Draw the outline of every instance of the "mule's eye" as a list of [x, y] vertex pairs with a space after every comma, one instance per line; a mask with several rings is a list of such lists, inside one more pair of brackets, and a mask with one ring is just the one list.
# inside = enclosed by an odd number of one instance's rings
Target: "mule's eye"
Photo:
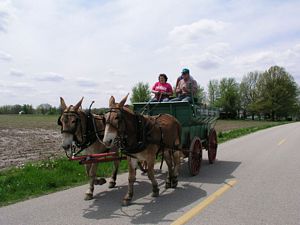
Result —
[[120, 118], [117, 116], [114, 118], [117, 120]]
[[72, 124], [76, 123], [76, 120], [74, 120], [73, 119]]

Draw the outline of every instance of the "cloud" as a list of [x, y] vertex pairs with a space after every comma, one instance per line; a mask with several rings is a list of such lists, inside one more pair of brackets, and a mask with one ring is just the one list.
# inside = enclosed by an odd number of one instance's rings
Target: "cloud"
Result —
[[34, 89], [33, 85], [27, 82], [15, 82], [17, 83], [12, 83], [7, 85], [8, 90], [9, 89], [13, 89], [22, 90]]
[[83, 87], [96, 87], [98, 85], [96, 81], [95, 83], [95, 81], [91, 79], [85, 78], [80, 77], [80, 78], [75, 79], [77, 80], [77, 82], [78, 86]]
[[225, 29], [225, 28], [228, 24], [224, 22], [220, 21], [204, 19], [203, 19], [187, 25], [177, 26], [172, 29], [169, 34], [169, 37], [171, 41], [184, 43], [185, 42], [193, 42], [198, 41], [202, 38], [208, 37], [211, 36], [216, 35], [220, 32]]
[[24, 72], [21, 71], [16, 69], [11, 69], [9, 74], [11, 75], [9, 76], [17, 77], [21, 77], [25, 76]]
[[188, 57], [182, 58], [181, 63], [179, 63], [183, 66], [188, 65], [200, 68], [200, 69], [207, 70], [216, 69], [216, 68], [221, 66], [223, 62], [223, 59], [220, 57], [216, 55], [207, 52], [200, 55], [196, 55]]
[[99, 93], [99, 90], [98, 89], [90, 88], [85, 88], [87, 89], [82, 89], [82, 91], [84, 94], [95, 95]]
[[261, 52], [256, 52], [251, 54], [243, 55], [235, 58], [233, 62], [233, 64], [237, 65], [246, 66], [252, 66], [256, 64], [270, 64], [274, 63], [274, 61], [276, 53], [272, 51], [259, 51]]
[[9, 54], [5, 52], [1, 51], [0, 52], [0, 60], [5, 61], [12, 61], [12, 56]]
[[231, 49], [230, 50], [230, 45], [229, 43], [221, 42], [215, 42], [217, 43], [213, 43], [213, 44], [208, 46], [205, 51], [211, 53], [211, 54], [220, 55], [225, 55], [229, 54]]
[[211, 54], [203, 54], [199, 59], [197, 63], [196, 61], [196, 65], [202, 69], [214, 69], [220, 66], [222, 62], [222, 59], [219, 57], [215, 55]]
[[62, 75], [50, 72], [48, 73], [44, 73], [37, 76], [36, 75], [34, 79], [38, 81], [45, 82], [56, 82], [63, 81], [64, 79], [64, 77]]
[[13, 16], [13, 8], [10, 1], [8, 0], [2, 0], [0, 3], [0, 32], [7, 32], [7, 28]]

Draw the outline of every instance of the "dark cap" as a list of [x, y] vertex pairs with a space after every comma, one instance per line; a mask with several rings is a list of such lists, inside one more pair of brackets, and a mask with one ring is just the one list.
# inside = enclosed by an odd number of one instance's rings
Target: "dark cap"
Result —
[[189, 69], [185, 68], [182, 70], [182, 74], [189, 74]]

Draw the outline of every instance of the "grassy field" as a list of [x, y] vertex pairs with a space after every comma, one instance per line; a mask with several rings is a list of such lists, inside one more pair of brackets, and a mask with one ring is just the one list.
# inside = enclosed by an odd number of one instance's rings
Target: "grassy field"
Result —
[[[87, 182], [84, 167], [75, 162], [69, 161], [64, 157], [62, 158], [54, 159], [25, 164], [25, 165], [19, 168], [11, 168], [0, 172], [0, 206], [10, 204], [22, 200], [48, 193], [82, 184]], [[254, 121], [230, 121], [218, 120], [215, 127], [217, 131], [219, 143], [259, 130], [282, 124], [278, 122]], [[59, 130], [59, 128], [56, 124], [57, 116], [47, 116], [25, 115], [18, 116], [0, 115], [0, 129], [10, 128], [15, 129], [21, 128], [32, 129], [40, 128], [52, 130]], [[105, 177], [110, 176], [113, 167], [111, 163], [103, 163], [99, 165], [98, 176]], [[126, 171], [127, 166], [124, 160], [121, 165], [121, 172]]]
[[0, 115], [0, 129], [7, 128], [19, 128], [34, 129], [39, 128], [46, 129], [59, 130], [60, 128], [57, 124], [58, 115], [51, 115], [47, 116], [43, 115]]

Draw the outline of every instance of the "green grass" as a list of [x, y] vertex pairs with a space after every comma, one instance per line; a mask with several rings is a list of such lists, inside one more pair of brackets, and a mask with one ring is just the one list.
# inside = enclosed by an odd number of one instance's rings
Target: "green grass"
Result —
[[[70, 161], [64, 158], [53, 160], [47, 160], [34, 163], [29, 163], [21, 168], [13, 168], [6, 170], [0, 172], [0, 206], [2, 206], [33, 197], [53, 192], [82, 184], [87, 183], [88, 179], [85, 173], [85, 168], [77, 162]], [[100, 164], [97, 172], [98, 176], [107, 177], [111, 175], [113, 168], [113, 163], [103, 163]], [[127, 168], [127, 163], [124, 159], [121, 163], [119, 171], [124, 172]]]
[[267, 123], [263, 123], [258, 125], [260, 126], [251, 126], [238, 129], [231, 130], [223, 132], [221, 131], [217, 132], [218, 134], [218, 142], [219, 144], [235, 138], [243, 136], [260, 130], [265, 129], [276, 126], [286, 124], [287, 122], [271, 122]]

